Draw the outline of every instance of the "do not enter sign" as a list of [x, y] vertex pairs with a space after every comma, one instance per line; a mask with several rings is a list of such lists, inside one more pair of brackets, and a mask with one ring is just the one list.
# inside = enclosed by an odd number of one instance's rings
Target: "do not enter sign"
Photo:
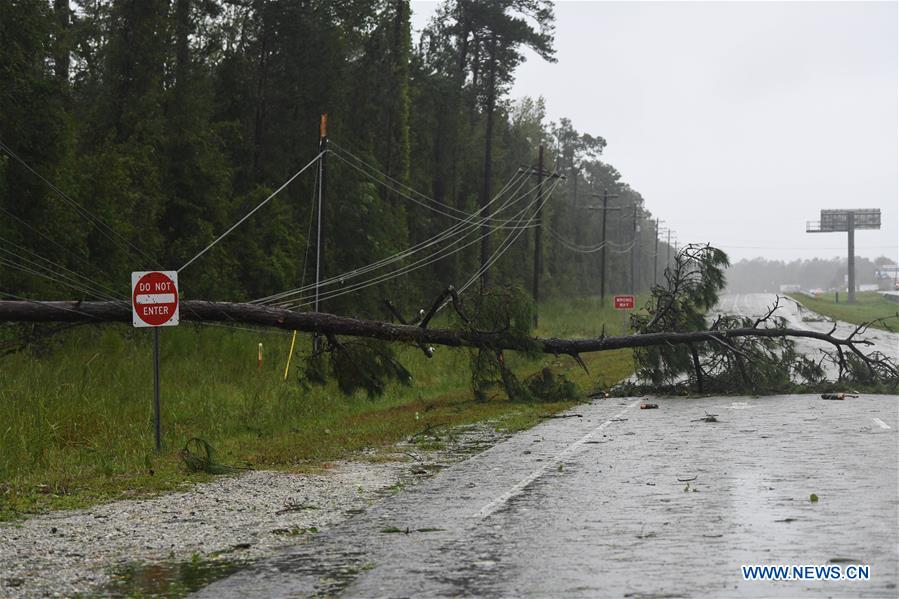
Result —
[[150, 271], [148, 272], [132, 272], [132, 311], [134, 327], [146, 327], [177, 326], [179, 321], [177, 277], [177, 271]]

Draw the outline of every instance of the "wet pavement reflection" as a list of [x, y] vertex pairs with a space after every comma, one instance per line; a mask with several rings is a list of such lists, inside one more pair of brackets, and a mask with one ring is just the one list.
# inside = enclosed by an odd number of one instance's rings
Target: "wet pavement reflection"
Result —
[[[262, 561], [202, 590], [200, 596], [497, 597], [521, 596], [536, 597], [896, 597], [899, 530], [897, 484], [899, 396], [867, 396], [838, 402], [807, 396], [653, 399], [659, 410], [639, 410], [635, 399], [608, 399], [575, 408], [582, 418], [551, 419], [446, 470], [280, 556]], [[744, 582], [741, 564], [831, 564], [871, 564], [871, 581]], [[707, 413], [718, 414], [717, 423], [700, 420]]]

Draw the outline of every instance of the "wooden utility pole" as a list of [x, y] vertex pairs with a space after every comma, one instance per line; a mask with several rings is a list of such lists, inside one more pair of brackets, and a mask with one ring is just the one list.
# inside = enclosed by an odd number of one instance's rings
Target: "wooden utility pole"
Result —
[[532, 293], [535, 306], [534, 319], [534, 326], [538, 325], [539, 295], [539, 284], [542, 267], [542, 235], [543, 223], [542, 219], [544, 163], [544, 147], [541, 143], [539, 147], [537, 172], [538, 186], [535, 238], [535, 246], [533, 266], [533, 270]]
[[666, 267], [669, 267], [671, 262], [671, 232], [670, 227], [667, 233], [667, 250]]
[[489, 285], [489, 278], [487, 265], [490, 254], [490, 227], [488, 206], [492, 189], [492, 139], [494, 123], [494, 113], [496, 101], [496, 54], [498, 43], [497, 35], [494, 33], [491, 38], [489, 56], [490, 64], [489, 79], [486, 102], [486, 120], [484, 166], [484, 178], [480, 201], [480, 210], [479, 215], [482, 220], [481, 230], [482, 234], [480, 246], [480, 258], [482, 271], [480, 279], [481, 291], [486, 290]]
[[601, 263], [600, 270], [600, 297], [603, 301], [605, 296], [606, 272], [606, 230], [607, 214], [608, 210], [619, 210], [619, 207], [608, 208], [608, 198], [617, 198], [619, 194], [609, 194], [604, 188], [602, 196], [603, 200], [602, 211], [601, 242], [601, 254], [600, 259]]
[[637, 284], [636, 280], [637, 272], [637, 253], [639, 228], [638, 223], [638, 207], [636, 202], [634, 203], [633, 224], [633, 235], [631, 253], [631, 267], [630, 271], [631, 287], [631, 293], [636, 295], [637, 291]]
[[655, 245], [653, 271], [653, 285], [658, 285], [658, 280], [657, 276], [658, 274], [658, 257], [659, 235], [659, 220], [657, 217], [656, 221], [655, 232]]
[[[327, 113], [322, 113], [320, 121], [320, 137], [319, 150], [321, 154], [319, 160], [319, 183], [317, 203], [316, 252], [314, 311], [320, 312], [320, 282], [323, 269], [322, 260], [325, 245], [323, 234], [324, 219], [323, 214], [323, 200], [325, 196], [326, 180], [326, 152], [328, 143], [327, 130]], [[319, 339], [317, 334], [314, 338], [314, 349], [319, 350]]]

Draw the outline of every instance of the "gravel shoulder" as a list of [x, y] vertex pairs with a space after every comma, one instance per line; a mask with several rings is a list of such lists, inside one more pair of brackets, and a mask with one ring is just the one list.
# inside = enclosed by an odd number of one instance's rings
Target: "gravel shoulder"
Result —
[[57, 512], [36, 516], [23, 522], [0, 523], [0, 597], [35, 597], [109, 594], [118, 574], [131, 568], [157, 564], [214, 560], [250, 563], [288, 547], [301, 544], [318, 533], [356, 516], [384, 498], [508, 437], [487, 422], [441, 433], [439, 441], [430, 435], [385, 450], [375, 451], [330, 464], [319, 473], [305, 474], [269, 471], [253, 471], [197, 485], [189, 491], [164, 495], [150, 499], [117, 501], [83, 510]]

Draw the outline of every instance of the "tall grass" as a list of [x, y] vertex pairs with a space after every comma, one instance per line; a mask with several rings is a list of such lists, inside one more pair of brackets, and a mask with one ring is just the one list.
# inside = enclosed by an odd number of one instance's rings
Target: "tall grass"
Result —
[[[397, 356], [413, 375], [412, 386], [393, 385], [383, 397], [343, 396], [332, 386], [300, 386], [296, 367], [285, 382], [282, 376], [290, 341], [289, 334], [184, 324], [161, 330], [162, 424], [165, 450], [158, 456], [153, 449], [152, 332], [120, 325], [81, 327], [56, 336], [49, 347], [37, 347], [0, 359], [0, 519], [37, 509], [85, 505], [106, 498], [174, 488], [182, 483], [205, 479], [205, 475], [188, 473], [179, 466], [178, 451], [193, 436], [210, 441], [222, 462], [264, 468], [296, 468], [341, 457], [349, 452], [390, 444], [429, 425], [440, 426], [489, 419], [506, 419], [508, 426], [526, 426], [548, 411], [562, 409], [569, 404], [525, 404], [511, 402], [501, 396], [487, 403], [471, 400], [468, 351], [439, 348], [429, 360], [415, 347], [401, 347]], [[621, 332], [621, 315], [590, 301], [550, 302], [541, 307], [541, 334], [572, 336], [599, 334], [605, 321], [607, 334]], [[583, 373], [569, 358], [508, 356], [511, 365], [522, 377], [549, 365], [571, 377], [586, 393], [599, 381], [614, 382], [630, 374], [631, 358], [628, 350], [589, 355], [590, 374]], [[299, 335], [300, 351], [308, 353], [311, 337]], [[263, 342], [263, 369], [257, 370], [257, 344]]]
[[889, 331], [899, 330], [899, 318], [897, 314], [899, 310], [899, 304], [887, 300], [880, 294], [876, 292], [858, 292], [856, 296], [856, 304], [847, 304], [845, 292], [841, 297], [841, 303], [836, 303], [834, 294], [823, 294], [814, 298], [804, 295], [795, 294], [791, 296], [810, 310], [831, 318], [851, 323], [860, 324], [886, 318], [885, 322], [878, 322], [874, 327]]

